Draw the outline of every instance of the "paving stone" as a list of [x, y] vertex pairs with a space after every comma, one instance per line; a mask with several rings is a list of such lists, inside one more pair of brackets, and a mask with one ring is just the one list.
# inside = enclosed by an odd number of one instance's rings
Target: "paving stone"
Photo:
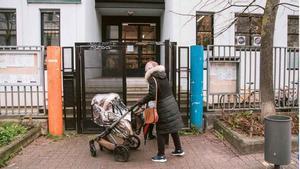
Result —
[[[270, 168], [273, 166], [264, 161], [263, 153], [244, 155], [238, 155], [234, 149], [228, 143], [218, 139], [211, 131], [198, 136], [185, 136], [181, 137], [182, 144], [186, 155], [183, 157], [176, 157], [171, 155], [171, 151], [173, 150], [173, 142], [170, 140], [170, 145], [166, 147], [166, 156], [168, 160], [165, 164], [151, 162], [151, 157], [156, 154], [157, 150], [156, 144], [156, 140], [147, 141], [146, 145], [142, 144], [138, 150], [130, 152], [130, 159], [127, 163], [115, 162], [112, 153], [108, 151], [100, 151], [98, 147], [97, 156], [92, 158], [89, 151], [88, 142], [92, 135], [79, 135], [68, 137], [58, 141], [54, 141], [43, 137], [38, 138], [31, 144], [25, 148], [16, 156], [8, 162], [7, 169], [42, 169], [46, 168], [53, 169], [125, 169], [129, 168], [132, 169], [265, 169]], [[292, 160], [290, 165], [281, 167], [284, 169], [298, 169], [299, 166], [298, 153], [292, 153]]]

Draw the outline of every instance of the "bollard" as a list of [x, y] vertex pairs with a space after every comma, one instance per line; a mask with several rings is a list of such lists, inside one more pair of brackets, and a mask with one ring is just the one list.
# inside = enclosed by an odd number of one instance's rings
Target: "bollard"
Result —
[[203, 128], [203, 77], [203, 69], [204, 55], [203, 46], [195, 45], [191, 47], [191, 83], [190, 81], [191, 89], [191, 100], [190, 104], [191, 110], [190, 114], [191, 116], [191, 123], [193, 127], [194, 125], [197, 129], [202, 130]]
[[59, 46], [51, 46], [47, 47], [47, 64], [48, 86], [48, 118], [49, 132], [51, 135], [58, 136], [62, 136], [63, 132], [63, 126], [62, 105], [62, 89], [61, 68], [61, 50]]

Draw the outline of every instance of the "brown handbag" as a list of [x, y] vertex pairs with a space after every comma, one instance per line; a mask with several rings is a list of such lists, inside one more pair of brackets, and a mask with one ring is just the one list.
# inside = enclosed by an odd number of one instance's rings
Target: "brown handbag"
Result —
[[157, 122], [159, 117], [158, 118], [157, 107], [156, 109], [157, 105], [157, 102], [158, 88], [157, 82], [155, 78], [153, 76], [152, 78], [154, 79], [156, 87], [156, 92], [155, 101], [156, 105], [155, 103], [155, 108], [146, 108], [144, 112], [144, 118], [145, 124], [153, 124]]

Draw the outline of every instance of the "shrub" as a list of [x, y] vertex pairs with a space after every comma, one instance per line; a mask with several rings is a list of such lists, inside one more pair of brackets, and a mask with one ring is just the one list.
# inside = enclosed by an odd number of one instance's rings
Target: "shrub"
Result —
[[20, 124], [12, 122], [3, 122], [5, 123], [0, 123], [0, 147], [7, 144], [13, 140], [13, 139], [19, 135], [24, 134], [27, 130], [28, 129]]

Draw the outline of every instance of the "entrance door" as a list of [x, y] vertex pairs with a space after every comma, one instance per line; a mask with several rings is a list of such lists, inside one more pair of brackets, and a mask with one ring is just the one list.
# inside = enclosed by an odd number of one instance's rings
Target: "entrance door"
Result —
[[[125, 17], [103, 16], [103, 41], [108, 42], [121, 42], [127, 44], [125, 52], [126, 74], [127, 77], [142, 77], [144, 74], [144, 69], [145, 65], [148, 61], [153, 60], [159, 62], [160, 60], [160, 46], [154, 44], [159, 40], [159, 32], [160, 28], [159, 21], [159, 17]], [[149, 45], [149, 44], [153, 43], [153, 45]], [[147, 45], [142, 45], [146, 43]]]
[[[157, 57], [159, 50], [156, 45], [150, 45], [148, 44], [152, 42], [156, 42], [156, 24], [137, 24], [123, 23], [122, 26], [122, 42], [129, 43], [127, 47], [126, 54], [127, 76], [130, 76], [139, 77], [144, 75], [144, 68], [146, 63], [151, 60], [157, 60]], [[147, 43], [148, 45], [130, 45], [130, 43], [136, 44], [140, 42], [143, 43]]]

